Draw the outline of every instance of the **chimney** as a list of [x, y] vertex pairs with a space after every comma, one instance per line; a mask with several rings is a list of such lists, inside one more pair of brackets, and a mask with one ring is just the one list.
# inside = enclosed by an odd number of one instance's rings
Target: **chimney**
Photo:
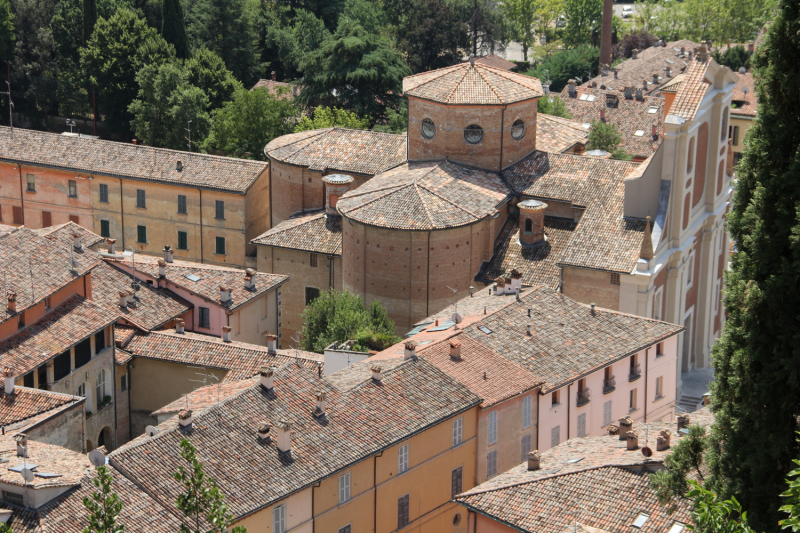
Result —
[[179, 429], [191, 429], [193, 422], [193, 418], [191, 409], [183, 409], [178, 413]]
[[605, 122], [606, 120], [606, 115], [605, 108], [601, 108], [600, 111], [600, 120], [601, 122]]
[[260, 424], [257, 430], [258, 437], [261, 441], [265, 442], [269, 442], [270, 438], [270, 433], [272, 426], [268, 423], [264, 423]]
[[123, 309], [127, 309], [127, 291], [119, 291], [119, 307]]
[[750, 40], [752, 41], [748, 41], [747, 46], [747, 51], [750, 53], [754, 53], [754, 41]]
[[548, 206], [546, 203], [534, 199], [530, 199], [519, 203], [518, 206], [520, 210], [519, 217], [519, 240], [521, 245], [535, 245], [545, 240], [544, 223], [545, 212]]
[[382, 380], [382, 367], [376, 364], [371, 367], [372, 375], [372, 379], [376, 382], [380, 383]]
[[416, 348], [417, 344], [414, 340], [410, 340], [405, 343], [404, 360], [407, 360], [416, 357]]
[[219, 286], [220, 296], [220, 298], [221, 302], [225, 303], [230, 302], [232, 298], [231, 295], [231, 288], [223, 286]]
[[642, 91], [648, 91], [648, 82], [647, 80], [643, 80], [642, 85]]
[[276, 353], [276, 345], [278, 337], [276, 335], [272, 334], [267, 334], [265, 335], [267, 344], [268, 352], [272, 354]]
[[164, 278], [166, 275], [166, 269], [167, 263], [163, 259], [159, 259], [158, 261], [159, 273], [159, 277]]
[[510, 273], [512, 288], [517, 291], [518, 297], [520, 289], [521, 291], [522, 273], [513, 268]]
[[691, 61], [692, 61], [693, 56], [693, 52], [690, 50], [688, 53], [688, 60]]
[[633, 49], [631, 58], [634, 59], [638, 59], [639, 50], [637, 49]]
[[632, 431], [633, 423], [632, 419], [628, 416], [619, 419], [619, 440], [626, 440], [628, 432]]
[[459, 361], [461, 360], [461, 344], [462, 344], [460, 340], [454, 338], [449, 341], [450, 355], [451, 359]]
[[276, 71], [272, 71], [271, 73], [271, 77], [272, 81], [276, 81]]
[[82, 239], [81, 235], [77, 233], [73, 233], [72, 235], [73, 239], [73, 246], [75, 250], [82, 250]]
[[116, 239], [110, 239], [110, 238], [105, 240], [108, 246], [108, 253], [114, 255], [115, 253], [115, 247]]
[[268, 391], [272, 391], [274, 388], [274, 367], [262, 367], [260, 371], [260, 383], [263, 388]]
[[17, 447], [17, 456], [19, 457], [28, 458], [28, 440], [27, 435], [23, 433], [19, 433], [13, 437], [16, 443]]
[[706, 42], [707, 47], [707, 51], [710, 52], [713, 50], [712, 41], [713, 40], [709, 39]]
[[610, 424], [607, 429], [609, 437], [610, 436], [615, 436], [619, 434], [619, 429], [618, 425]]
[[662, 451], [666, 450], [670, 448], [670, 444], [671, 432], [667, 429], [665, 429], [660, 432], [656, 438], [656, 451]]
[[530, 324], [528, 324], [526, 328], [526, 335], [530, 337], [531, 335], [532, 337], [532, 325]]
[[697, 59], [698, 61], [703, 62], [707, 61], [708, 57], [708, 50], [705, 43], [701, 43], [697, 55]]
[[255, 282], [255, 278], [256, 270], [250, 268], [246, 268], [244, 280], [245, 282], [245, 288], [249, 290], [254, 290], [256, 287]]
[[732, 42], [730, 38], [728, 38], [727, 41], [727, 45], [730, 49]]
[[633, 98], [633, 88], [629, 86], [624, 87], [624, 95], [625, 99], [629, 100]]
[[607, 107], [617, 108], [618, 104], [618, 97], [616, 94], [612, 93], [607, 93], [606, 96], [606, 103]]
[[635, 98], [640, 101], [643, 100], [643, 89], [639, 88], [637, 88], [635, 92]]
[[505, 281], [502, 277], [496, 279], [495, 294], [497, 295], [501, 295], [505, 294]]
[[640, 258], [642, 259], [649, 260], [653, 258], [654, 254], [651, 231], [650, 222], [650, 218], [648, 215], [646, 218], [646, 225], [643, 236], [640, 251]]
[[132, 144], [135, 145], [137, 145], [137, 139], [135, 138], [132, 139]]
[[6, 395], [10, 395], [14, 393], [15, 386], [14, 379], [14, 373], [13, 369], [7, 367], [3, 369], [4, 383], [4, 390]]
[[681, 47], [680, 52], [681, 57], [684, 57], [686, 55], [686, 51], [685, 47]]
[[134, 291], [132, 290], [127, 290], [126, 293], [127, 304], [130, 306], [134, 303]]
[[317, 391], [315, 395], [315, 406], [314, 415], [318, 417], [324, 417], [326, 413], [327, 397], [325, 391]]
[[516, 301], [520, 301], [520, 290], [521, 290], [518, 286], [515, 290], [516, 294]]
[[576, 82], [573, 78], [568, 81], [568, 92], [569, 96], [574, 97], [576, 96]]
[[658, 140], [658, 130], [656, 125], [653, 125], [651, 128], [651, 136], [654, 141], [657, 140]]
[[529, 471], [536, 470], [540, 469], [540, 462], [541, 456], [538, 450], [534, 450], [527, 453], [527, 468]]
[[232, 328], [228, 326], [223, 326], [222, 329], [222, 341], [226, 343], [230, 343], [231, 341], [231, 334]]
[[16, 304], [17, 296], [15, 292], [9, 291], [7, 294], [7, 311], [9, 314], [16, 313]]
[[178, 159], [176, 163], [176, 170], [180, 172], [183, 168], [182, 160], [180, 159]]
[[290, 425], [287, 421], [281, 420], [275, 425], [277, 449], [284, 454], [291, 454], [291, 429]]
[[176, 322], [176, 333], [179, 334], [184, 334], [185, 332], [185, 322], [181, 319], [177, 319]]
[[635, 450], [639, 448], [638, 441], [638, 432], [631, 430], [626, 435], [627, 446], [627, 450]]
[[654, 73], [652, 76], [653, 82], [652, 80], [653, 85], [658, 85], [659, 81], [659, 78], [657, 73]]
[[616, 68], [613, 69], [614, 78], [615, 80], [618, 79], [618, 69]]
[[665, 71], [666, 75], [667, 78], [671, 77], [671, 68], [672, 67], [669, 66], [665, 67]]
[[470, 54], [469, 60], [471, 68], [472, 67], [474, 67], [475, 63], [475, 56], [474, 54]]
[[687, 415], [678, 415], [677, 418], [677, 428], [679, 432], [682, 429], [687, 428], [690, 424], [690, 417]]
[[325, 185], [326, 192], [325, 196], [326, 200], [326, 217], [340, 217], [336, 208], [339, 198], [347, 192], [354, 180], [351, 176], [340, 174], [333, 174], [325, 176], [321, 179]]
[[592, 316], [594, 316], [596, 311], [596, 303], [592, 302], [591, 304], [590, 302], [590, 312]]
[[162, 251], [164, 255], [163, 258], [165, 262], [169, 263], [173, 263], [174, 255], [174, 251], [172, 250], [170, 245], [165, 245], [165, 247]]

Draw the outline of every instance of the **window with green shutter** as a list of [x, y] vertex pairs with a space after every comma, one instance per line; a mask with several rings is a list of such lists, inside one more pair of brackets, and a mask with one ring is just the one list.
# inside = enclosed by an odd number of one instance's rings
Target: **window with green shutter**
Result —
[[188, 250], [188, 233], [184, 231], [178, 231], [178, 249], [183, 250]]
[[215, 253], [218, 254], [223, 255], [226, 253], [226, 249], [225, 238], [223, 237], [216, 237], [215, 241], [216, 243], [216, 248]]
[[101, 220], [101, 236], [104, 237], [109, 238], [110, 236], [110, 222], [107, 220]]
[[220, 220], [224, 220], [225, 219], [224, 212], [224, 201], [218, 200], [216, 200], [215, 205], [215, 218]]
[[147, 243], [147, 230], [146, 226], [141, 225], [137, 225], [137, 242], [142, 243]]

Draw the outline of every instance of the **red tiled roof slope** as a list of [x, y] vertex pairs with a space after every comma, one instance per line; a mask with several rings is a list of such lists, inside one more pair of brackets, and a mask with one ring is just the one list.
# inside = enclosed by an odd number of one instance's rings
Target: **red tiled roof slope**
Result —
[[254, 244], [297, 250], [330, 255], [341, 256], [342, 234], [341, 217], [327, 217], [324, 210], [311, 213], [303, 213], [292, 216], [289, 220], [285, 220], [250, 242]]
[[[0, 426], [8, 426], [17, 422], [28, 419], [37, 415], [80, 400], [81, 398], [65, 394], [27, 387], [15, 386], [12, 394], [0, 394]], [[4, 378], [0, 375], [0, 391], [4, 386]]]

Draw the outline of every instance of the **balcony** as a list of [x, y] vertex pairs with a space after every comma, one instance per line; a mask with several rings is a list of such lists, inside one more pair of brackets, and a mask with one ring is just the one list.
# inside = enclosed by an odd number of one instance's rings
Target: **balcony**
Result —
[[576, 405], [581, 406], [589, 403], [591, 395], [590, 389], [586, 388], [581, 390], [578, 390], [577, 395], [577, 400]]
[[640, 378], [641, 376], [641, 366], [640, 364], [636, 364], [631, 366], [629, 376], [629, 381], [634, 381]]
[[616, 384], [615, 378], [616, 377], [612, 376], [603, 380], [603, 394], [607, 394], [615, 390]]

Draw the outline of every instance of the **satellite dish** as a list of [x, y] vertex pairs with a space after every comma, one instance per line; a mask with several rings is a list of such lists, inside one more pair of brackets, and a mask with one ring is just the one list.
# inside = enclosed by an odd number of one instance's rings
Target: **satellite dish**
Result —
[[97, 467], [102, 466], [106, 464], [106, 458], [104, 453], [97, 449], [89, 453], [88, 456], [89, 459], [92, 464]]
[[749, 88], [748, 87], [744, 87], [743, 89], [743, 93], [746, 94], [750, 93], [749, 92]]
[[31, 469], [25, 468], [20, 471], [20, 473], [25, 481], [25, 482], [30, 483], [34, 481], [35, 476], [34, 472]]
[[747, 69], [743, 66], [742, 65], [739, 69], [739, 74], [745, 74], [747, 71]]
[[456, 324], [462, 323], [463, 319], [461, 315], [457, 313], [453, 313], [451, 316], [451, 320]]
[[151, 425], [147, 425], [145, 429], [145, 433], [150, 437], [152, 437], [158, 435], [159, 431], [157, 428]]
[[647, 448], [646, 446], [641, 449], [643, 456], [648, 457], [648, 458], [652, 456], [652, 451], [648, 446]]
[[140, 286], [138, 282], [135, 281], [131, 283], [131, 285], [132, 289], [136, 292], [140, 290]]

